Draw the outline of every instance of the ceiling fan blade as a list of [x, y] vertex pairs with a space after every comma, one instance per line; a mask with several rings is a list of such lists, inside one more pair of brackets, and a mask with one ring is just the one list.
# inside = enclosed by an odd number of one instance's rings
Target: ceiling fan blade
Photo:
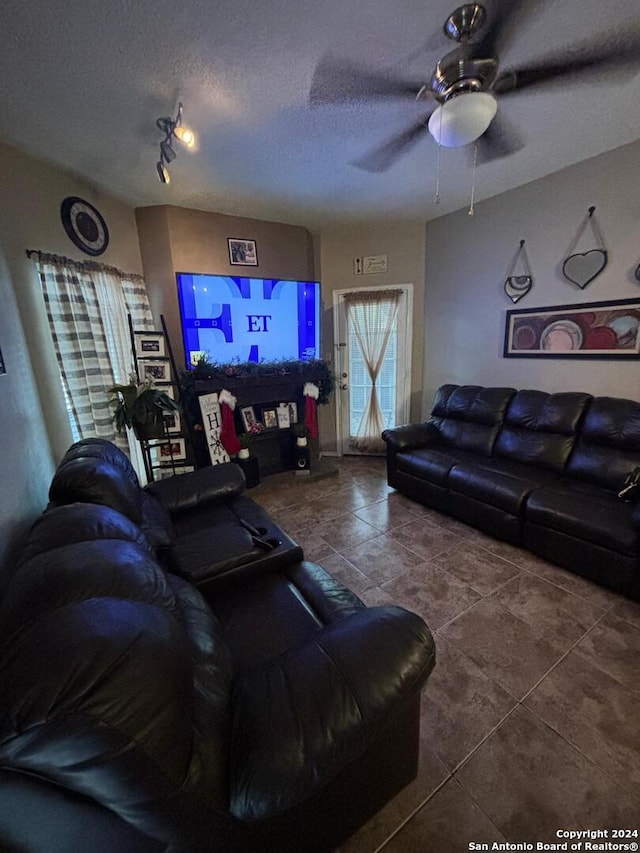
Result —
[[385, 171], [414, 146], [424, 134], [428, 132], [427, 123], [428, 119], [427, 115], [401, 132], [393, 136], [381, 145], [372, 150], [357, 160], [352, 162], [354, 166], [367, 171], [379, 173]]
[[490, 15], [489, 22], [483, 29], [478, 40], [473, 42], [475, 52], [480, 56], [500, 56], [509, 40], [513, 31], [519, 20], [520, 16], [527, 4], [527, 0], [497, 0], [493, 5], [493, 11]]
[[388, 73], [369, 70], [346, 59], [325, 56], [318, 64], [314, 72], [310, 90], [309, 99], [312, 104], [336, 103], [377, 98], [415, 98], [425, 81], [407, 80], [395, 77]]
[[483, 164], [506, 157], [520, 150], [523, 146], [522, 140], [511, 124], [501, 115], [496, 115], [488, 129], [476, 142], [477, 149], [475, 154], [473, 145], [467, 146], [469, 158], [472, 163], [475, 156], [477, 164]]
[[562, 52], [557, 52], [499, 75], [492, 88], [497, 94], [506, 95], [536, 86], [548, 84], [560, 79], [579, 74], [582, 81], [605, 71], [609, 73], [618, 71], [621, 77], [633, 76], [640, 71], [640, 34], [627, 32], [620, 35], [610, 35], [604, 38], [588, 41]]

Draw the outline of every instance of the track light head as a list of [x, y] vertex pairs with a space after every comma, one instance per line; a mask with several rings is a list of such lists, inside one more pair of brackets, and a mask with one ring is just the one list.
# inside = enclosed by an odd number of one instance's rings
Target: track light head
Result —
[[165, 162], [170, 163], [175, 159], [176, 153], [169, 142], [166, 139], [161, 142], [160, 147], [162, 157]]
[[162, 159], [157, 162], [157, 172], [159, 180], [162, 184], [169, 184], [171, 180], [170, 175], [163, 162]]
[[182, 125], [183, 106], [180, 102], [175, 119], [168, 117], [157, 118], [156, 125], [164, 134], [164, 138], [160, 144], [160, 158], [157, 164], [157, 171], [160, 182], [165, 184], [170, 182], [170, 176], [164, 165], [173, 162], [177, 155], [171, 143], [173, 137], [178, 138], [187, 148], [193, 149], [195, 145], [195, 134], [188, 128]]

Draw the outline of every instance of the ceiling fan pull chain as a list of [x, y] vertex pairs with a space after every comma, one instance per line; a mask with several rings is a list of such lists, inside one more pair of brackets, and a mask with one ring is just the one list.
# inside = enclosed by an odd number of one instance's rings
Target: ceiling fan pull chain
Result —
[[478, 146], [476, 141], [474, 144], [474, 157], [473, 162], [472, 181], [471, 194], [470, 207], [468, 213], [469, 216], [474, 216], [475, 189], [476, 171], [477, 160]]
[[[434, 201], [436, 205], [440, 204], [440, 183], [441, 161], [441, 144], [438, 140], [437, 147], [437, 157], [436, 180], [436, 186], [435, 199]], [[440, 114], [440, 127], [439, 138], [441, 138], [442, 118], [442, 111]]]

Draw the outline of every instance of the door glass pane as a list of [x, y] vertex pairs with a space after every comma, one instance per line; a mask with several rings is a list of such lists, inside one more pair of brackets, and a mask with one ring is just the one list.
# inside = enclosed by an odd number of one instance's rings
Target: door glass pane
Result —
[[[352, 437], [357, 435], [360, 422], [365, 410], [366, 403], [369, 398], [371, 387], [371, 381], [359, 347], [353, 327], [349, 323], [348, 336], [349, 358], [349, 432]], [[397, 344], [397, 317], [390, 337], [383, 364], [377, 381], [378, 397], [386, 429], [395, 426], [396, 414]], [[356, 306], [356, 310], [365, 312], [364, 306]]]

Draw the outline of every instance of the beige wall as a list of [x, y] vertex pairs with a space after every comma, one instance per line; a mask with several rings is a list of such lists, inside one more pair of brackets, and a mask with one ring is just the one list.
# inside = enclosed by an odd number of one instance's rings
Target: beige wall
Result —
[[[429, 412], [435, 388], [446, 382], [533, 388], [550, 391], [579, 390], [595, 394], [640, 398], [640, 363], [596, 360], [502, 358], [505, 312], [510, 308], [528, 308], [640, 297], [640, 285], [632, 275], [640, 259], [640, 195], [638, 185], [640, 142], [633, 143], [476, 205], [474, 218], [462, 210], [427, 225], [424, 386], [424, 414]], [[562, 262], [592, 204], [609, 254], [607, 268], [583, 290], [568, 282], [561, 274]], [[524, 238], [535, 283], [531, 291], [514, 306], [502, 289], [520, 240]], [[587, 228], [575, 251], [582, 252], [598, 247], [591, 228]]]
[[[154, 317], [164, 316], [175, 358], [179, 368], [184, 364], [184, 352], [182, 342], [175, 276], [176, 272], [240, 275], [315, 280], [312, 238], [308, 231], [302, 227], [237, 217], [203, 211], [166, 206], [137, 208], [136, 217], [145, 276]], [[228, 237], [256, 240], [259, 265], [255, 267], [230, 266], [227, 242]]]
[[[349, 225], [324, 229], [316, 237], [324, 304], [323, 321], [323, 354], [334, 366], [333, 314], [332, 303], [334, 290], [371, 287], [396, 284], [413, 284], [413, 298], [414, 312], [413, 323], [411, 417], [417, 420], [421, 411], [423, 348], [424, 340], [423, 313], [425, 278], [425, 224], [421, 222], [391, 222], [386, 223], [364, 224], [360, 226]], [[388, 258], [388, 272], [381, 274], [354, 275], [354, 257], [386, 254]], [[335, 408], [333, 404], [321, 410], [320, 421], [323, 451], [336, 451], [335, 423]]]
[[77, 195], [94, 204], [104, 216], [111, 233], [110, 245], [100, 260], [130, 272], [142, 272], [133, 209], [99, 192], [76, 177], [34, 159], [0, 142], [0, 305], [0, 344], [7, 372], [0, 377], [0, 564], [9, 559], [12, 546], [46, 503], [48, 487], [55, 464], [71, 441], [67, 418], [61, 399], [59, 379], [42, 297], [33, 262], [26, 257], [25, 249], [37, 249], [82, 260], [87, 258], [74, 247], [62, 227], [59, 212], [61, 202], [66, 196]]

